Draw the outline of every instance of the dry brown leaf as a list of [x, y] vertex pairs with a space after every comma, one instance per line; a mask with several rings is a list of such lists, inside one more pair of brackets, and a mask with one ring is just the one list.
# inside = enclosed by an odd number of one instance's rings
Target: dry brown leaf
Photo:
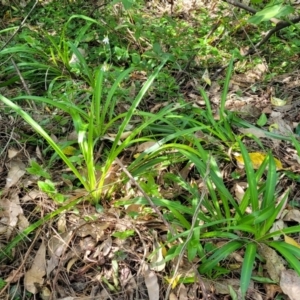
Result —
[[282, 293], [282, 292], [281, 288], [277, 285], [273, 284], [264, 284], [264, 288], [266, 292], [266, 297], [264, 298], [268, 300], [275, 299], [275, 295], [278, 293]]
[[47, 262], [47, 276], [49, 276], [52, 271], [58, 265], [60, 257], [65, 251], [68, 246], [68, 245], [73, 234], [72, 230], [71, 232], [61, 234], [60, 236], [54, 236], [50, 238], [48, 245], [48, 254], [50, 258]]
[[[275, 221], [272, 226], [270, 230], [270, 233], [278, 231], [278, 230], [282, 230], [285, 226], [285, 225], [283, 221], [284, 220], [278, 219], [280, 220]], [[273, 237], [274, 240], [278, 240], [280, 239], [280, 235], [276, 236]]]
[[101, 240], [103, 238], [105, 231], [109, 226], [110, 225], [109, 222], [100, 222], [96, 223], [87, 223], [79, 227], [76, 232], [76, 235], [80, 237], [92, 236], [97, 242]]
[[176, 295], [172, 292], [171, 291], [169, 298], [169, 300], [179, 300]]
[[26, 290], [33, 294], [37, 294], [38, 290], [37, 286], [42, 286], [44, 282], [43, 276], [44, 277], [46, 273], [46, 248], [43, 240], [38, 251], [37, 252], [32, 264], [31, 269], [26, 272], [24, 279], [24, 283]]
[[283, 270], [285, 270], [284, 262], [283, 258], [278, 255], [276, 251], [264, 244], [259, 245], [259, 252], [263, 257], [266, 261], [266, 269], [271, 279], [276, 282], [279, 282], [280, 275]]
[[155, 272], [150, 270], [148, 266], [148, 265], [145, 264], [143, 267], [143, 273], [148, 293], [149, 299], [150, 300], [158, 300], [159, 298], [159, 289], [158, 280], [156, 275]]
[[112, 246], [112, 238], [109, 236], [106, 240], [102, 242], [103, 243], [99, 246], [99, 250], [101, 250], [103, 254], [103, 256], [107, 256], [111, 250]]
[[19, 151], [18, 150], [14, 148], [10, 148], [9, 150], [8, 148], [8, 157], [10, 160], [19, 154]]
[[277, 112], [272, 112], [269, 118], [270, 126], [270, 131], [274, 133], [286, 136], [289, 136], [293, 134], [293, 130], [291, 125], [284, 119], [281, 113]]
[[25, 173], [25, 164], [19, 159], [15, 159], [10, 162], [10, 167], [6, 180], [6, 188], [9, 188], [16, 184], [19, 180]]
[[165, 102], [162, 102], [155, 104], [150, 110], [151, 113], [156, 113], [154, 112], [160, 111], [158, 110], [162, 107], [164, 107], [169, 103]]
[[42, 193], [42, 192], [38, 190], [34, 190], [34, 189], [32, 190], [22, 197], [21, 200], [24, 202], [31, 201], [41, 197]]
[[246, 189], [248, 184], [244, 182], [236, 182], [234, 185], [234, 192], [238, 202], [241, 203], [242, 200], [245, 194], [245, 189]]
[[66, 216], [65, 214], [61, 214], [59, 217], [57, 224], [57, 228], [59, 233], [61, 233], [66, 232], [67, 228], [66, 227], [67, 220], [66, 222]]
[[120, 282], [122, 287], [125, 288], [128, 299], [132, 299], [136, 298], [134, 296], [135, 292], [138, 288], [137, 282], [136, 281], [129, 267], [122, 267], [120, 270]]
[[281, 272], [280, 281], [280, 286], [282, 290], [285, 294], [289, 296], [290, 300], [297, 300], [299, 299], [300, 291], [300, 278], [298, 274], [293, 270], [284, 270]]
[[8, 283], [14, 283], [18, 281], [19, 281], [19, 279], [23, 277], [24, 273], [17, 270], [12, 270], [7, 278], [5, 278], [5, 282]]
[[[107, 290], [105, 289], [103, 289], [100, 293], [98, 297], [97, 295], [97, 300], [106, 300], [110, 299], [110, 300], [112, 299]], [[72, 300], [71, 298], [70, 300]]]
[[9, 239], [13, 230], [14, 230], [17, 225], [19, 221], [19, 216], [23, 215], [23, 211], [20, 205], [19, 199], [18, 192], [17, 190], [13, 191], [10, 191], [6, 194], [5, 194], [1, 200], [1, 207], [2, 211], [1, 214], [1, 218], [0, 220], [2, 225], [6, 225], [6, 235], [7, 239]]
[[288, 212], [284, 217], [283, 220], [286, 221], [295, 221], [299, 223], [300, 223], [300, 211], [297, 209], [293, 209], [289, 211]]
[[180, 284], [179, 289], [179, 300], [188, 300], [187, 289], [184, 284]]
[[18, 219], [18, 229], [22, 231], [28, 227], [29, 227], [30, 224], [26, 217], [22, 214], [19, 214]]
[[[231, 286], [237, 293], [240, 287], [240, 280], [238, 279], [224, 279], [226, 280], [222, 280], [214, 282], [214, 285], [216, 294], [220, 294], [224, 295], [229, 294], [229, 288], [227, 287]], [[254, 289], [254, 282], [252, 281], [250, 281], [249, 287], [249, 291], [253, 289]]]
[[[117, 136], [117, 134], [113, 134], [111, 133], [106, 135], [105, 135], [101, 138], [103, 139], [107, 139], [113, 141], [114, 141], [116, 136]], [[124, 140], [125, 139], [132, 134], [132, 131], [126, 131], [128, 132], [123, 132], [120, 137], [120, 140]]]
[[137, 147], [137, 152], [143, 152], [151, 147], [157, 143], [156, 141], [148, 141], [146, 142], [145, 142], [141, 144]]
[[267, 136], [265, 132], [264, 131], [257, 128], [238, 128], [239, 131], [245, 134], [251, 134], [257, 137], [258, 138], [267, 138]]

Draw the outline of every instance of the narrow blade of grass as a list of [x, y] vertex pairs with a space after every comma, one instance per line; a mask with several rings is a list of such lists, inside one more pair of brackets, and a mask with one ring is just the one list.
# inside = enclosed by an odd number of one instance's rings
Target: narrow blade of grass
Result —
[[244, 298], [248, 289], [252, 273], [252, 270], [257, 249], [257, 245], [254, 243], [248, 243], [246, 247], [246, 251], [244, 257], [242, 265], [241, 276], [241, 288], [242, 298]]
[[213, 270], [213, 268], [222, 260], [229, 256], [228, 255], [232, 253], [243, 246], [243, 243], [236, 241], [232, 241], [224, 245], [219, 248], [210, 256], [208, 260], [199, 267], [199, 270], [200, 274], [205, 274]]

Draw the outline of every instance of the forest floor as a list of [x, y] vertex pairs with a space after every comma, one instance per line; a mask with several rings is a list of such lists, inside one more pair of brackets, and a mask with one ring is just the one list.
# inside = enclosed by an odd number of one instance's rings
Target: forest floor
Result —
[[[65, 160], [53, 149], [24, 116], [1, 99], [0, 106], [0, 259], [0, 299], [96, 299], [142, 299], [242, 299], [241, 278], [249, 278], [246, 299], [292, 299], [299, 280], [297, 265], [298, 256], [286, 256], [270, 247], [275, 240], [300, 248], [300, 235], [296, 230], [300, 220], [300, 157], [299, 135], [300, 109], [298, 24], [275, 36], [252, 54], [242, 57], [244, 53], [261, 40], [272, 26], [268, 24], [253, 25], [248, 22], [249, 14], [222, 1], [131, 2], [97, 3], [90, 1], [53, 1], [32, 2], [4, 1], [0, 9], [1, 23], [0, 58], [0, 94], [18, 104], [49, 136], [62, 150]], [[88, 120], [94, 112], [90, 105], [95, 97], [97, 70], [108, 67], [108, 76], [99, 85], [109, 101], [101, 104], [101, 113], [107, 108], [102, 124], [104, 129], [92, 142], [92, 162], [96, 180], [102, 183], [100, 197], [91, 201], [94, 190], [88, 190], [81, 183], [89, 177], [88, 156], [79, 141], [81, 131], [96, 130]], [[123, 123], [140, 91], [147, 83], [167, 53], [168, 59], [133, 111], [127, 124]], [[247, 247], [246, 238], [258, 244], [254, 264], [245, 267]], [[282, 203], [280, 211], [270, 211], [269, 217], [264, 217], [262, 203], [271, 197], [274, 209]], [[240, 139], [246, 147], [252, 167], [248, 166], [239, 144]], [[132, 67], [131, 73], [115, 85], [123, 71]], [[264, 225], [275, 215], [268, 231], [261, 234]], [[76, 178], [66, 160], [74, 165], [79, 174]], [[277, 230], [284, 233], [274, 239], [268, 234]], [[273, 172], [271, 162], [267, 167], [270, 152], [275, 159]], [[83, 121], [73, 112], [74, 106], [79, 108]], [[253, 195], [259, 196], [249, 205], [244, 205]], [[230, 71], [230, 59], [234, 53], [236, 58]], [[227, 124], [222, 115], [225, 110], [229, 120]], [[227, 245], [241, 244], [231, 251]], [[241, 218], [237, 216], [236, 207], [241, 209]], [[251, 174], [257, 179], [249, 184]], [[255, 185], [255, 191], [246, 189]], [[249, 275], [240, 275], [247, 269]], [[254, 208], [256, 199], [259, 207]]]

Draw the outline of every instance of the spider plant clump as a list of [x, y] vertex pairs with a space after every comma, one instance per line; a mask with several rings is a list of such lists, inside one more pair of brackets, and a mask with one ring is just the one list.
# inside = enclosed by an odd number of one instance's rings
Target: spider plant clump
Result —
[[[59, 73], [59, 65], [63, 66], [71, 75], [63, 87], [59, 83], [63, 75], [54, 76], [49, 85], [48, 97], [42, 97], [31, 95], [15, 97], [11, 100], [0, 94], [0, 100], [12, 109], [26, 121], [34, 131], [44, 138], [58, 156], [73, 173], [88, 193], [93, 203], [97, 203], [101, 200], [105, 178], [113, 162], [124, 149], [134, 142], [135, 137], [151, 124], [161, 117], [163, 113], [156, 115], [148, 115], [147, 120], [135, 128], [123, 141], [122, 136], [131, 119], [137, 112], [138, 106], [167, 60], [166, 57], [150, 76], [132, 101], [130, 107], [127, 112], [115, 116], [115, 111], [117, 104], [117, 93], [122, 83], [135, 68], [130, 68], [120, 71], [108, 91], [105, 85], [110, 75], [109, 65], [106, 63], [97, 67], [90, 68], [82, 52], [78, 47], [79, 39], [73, 43], [66, 39], [65, 32], [68, 25], [71, 21], [78, 18], [85, 20], [87, 24], [81, 33], [81, 37], [91, 25], [99, 23], [88, 17], [75, 15], [71, 17], [64, 27], [58, 45], [53, 37], [47, 34], [50, 44], [50, 57], [55, 70]], [[65, 153], [64, 149], [51, 136], [34, 118], [16, 103], [22, 100], [33, 101], [43, 106], [47, 105], [60, 110], [71, 117], [77, 136], [77, 141], [83, 161], [84, 172], [80, 172], [74, 162]], [[96, 144], [110, 131], [116, 128], [117, 132], [103, 164], [98, 166], [95, 158]], [[1, 51], [0, 56], [2, 57], [22, 51], [27, 54], [34, 54], [32, 49], [13, 47]], [[81, 93], [86, 93], [89, 104], [80, 105], [76, 104], [76, 97]], [[26, 63], [26, 69], [35, 67], [40, 72], [45, 72], [44, 76], [47, 76], [44, 64]], [[79, 79], [81, 84], [89, 87], [74, 93], [78, 86], [77, 80], [72, 78], [72, 71]], [[65, 96], [53, 99], [56, 89], [65, 89]], [[110, 42], [106, 37], [104, 47]], [[72, 52], [72, 58], [69, 57]]]

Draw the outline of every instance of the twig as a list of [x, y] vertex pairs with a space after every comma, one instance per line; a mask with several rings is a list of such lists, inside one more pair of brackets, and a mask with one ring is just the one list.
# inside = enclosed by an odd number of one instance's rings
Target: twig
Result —
[[275, 27], [268, 31], [264, 38], [261, 41], [255, 45], [254, 50], [258, 48], [269, 40], [272, 35], [277, 32], [293, 24], [299, 23], [300, 21], [300, 16], [293, 18], [287, 21], [279, 21], [276, 25]]
[[[27, 251], [24, 258], [21, 260], [21, 264], [18, 268], [14, 273], [12, 276], [11, 281], [15, 280], [14, 279], [19, 273], [25, 264], [26, 261], [31, 253], [36, 241], [39, 237], [39, 233], [41, 232], [41, 228], [40, 227], [37, 231], [33, 241], [32, 242]], [[0, 293], [0, 296], [4, 294], [5, 290], [9, 287], [10, 283], [7, 283], [3, 288]]]
[[248, 6], [243, 3], [235, 1], [236, 0], [223, 0], [223, 1], [228, 3], [232, 5], [243, 9], [251, 13], [255, 14], [258, 11], [256, 10], [255, 9]]
[[[243, 56], [244, 57], [249, 56], [247, 55], [253, 54], [264, 44], [268, 41], [273, 34], [293, 24], [299, 23], [300, 21], [300, 16], [298, 16], [285, 21], [280, 21], [280, 20], [273, 18], [269, 20], [277, 25], [276, 26], [267, 32], [267, 33], [262, 40], [248, 50]], [[242, 3], [232, 0], [221, 0], [225, 2], [241, 8], [254, 14], [258, 11]], [[211, 79], [214, 79], [218, 77], [220, 73], [221, 73], [228, 67], [228, 63], [226, 65], [217, 70]], [[239, 59], [235, 59], [233, 63], [235, 64], [238, 60]]]
[[149, 203], [155, 212], [163, 222], [164, 224], [168, 229], [172, 235], [173, 236], [175, 236], [175, 233], [173, 229], [166, 220], [153, 202], [152, 200], [146, 193], [143, 189], [133, 177], [129, 172], [127, 169], [120, 160], [121, 159], [116, 158], [116, 161], [118, 165], [122, 168], [123, 172], [127, 175], [130, 180], [137, 188], [143, 195]]
[[[9, 138], [7, 142], [3, 148], [0, 153], [0, 158], [4, 152], [9, 145], [14, 133], [15, 127], [13, 127], [10, 133]], [[3, 164], [5, 163], [3, 160]]]
[[11, 41], [21, 29], [25, 23], [27, 19], [34, 9], [39, 2], [39, 0], [36, 0], [36, 1], [32, 7], [29, 12], [25, 17], [17, 29], [13, 34], [0, 49], [0, 51], [4, 49]]
[[[164, 300], [168, 300], [169, 299], [169, 295], [172, 287], [172, 283], [178, 271], [180, 264], [185, 253], [185, 249], [186, 249], [188, 243], [192, 237], [193, 233], [193, 230], [196, 225], [198, 216], [198, 215], [203, 201], [208, 191], [204, 188], [201, 194], [201, 196], [198, 203], [194, 213], [193, 215], [191, 227], [189, 230], [189, 233], [186, 239], [186, 240], [182, 246], [181, 250], [179, 254], [177, 262], [172, 279], [171, 279], [166, 292]], [[207, 179], [208, 179], [210, 171], [210, 166], [211, 160], [210, 155], [207, 160], [206, 169], [205, 176], [204, 174], [203, 182], [206, 183]]]
[[[14, 61], [12, 57], [11, 60], [11, 61], [21, 81], [24, 88], [29, 96], [32, 94], [30, 92], [28, 86], [25, 81], [18, 67]], [[29, 101], [29, 102], [32, 106], [35, 111], [37, 111], [37, 108], [34, 102], [35, 101]]]

